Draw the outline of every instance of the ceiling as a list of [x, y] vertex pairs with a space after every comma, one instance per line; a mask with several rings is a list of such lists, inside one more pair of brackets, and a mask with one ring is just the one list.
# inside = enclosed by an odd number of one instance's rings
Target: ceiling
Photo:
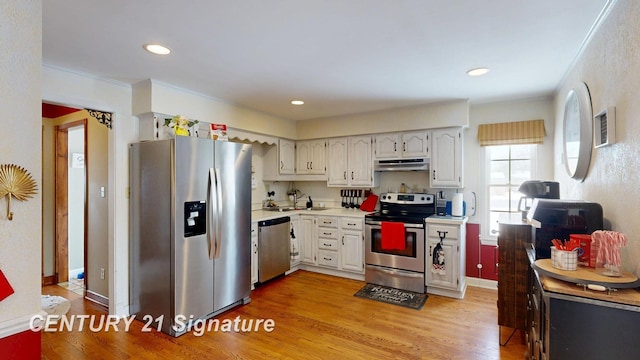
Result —
[[[299, 120], [319, 118], [467, 98], [473, 103], [488, 102], [550, 95], [559, 84], [603, 10], [612, 0], [538, 0], [534, 1], [420, 0], [245, 0], [239, 1], [217, 0], [112, 0], [43, 1], [43, 64], [130, 84], [150, 79], [286, 119]], [[156, 41], [172, 49], [172, 54], [162, 57], [148, 53], [141, 46]], [[492, 70], [485, 76], [471, 78], [465, 74], [468, 69], [485, 66]], [[288, 102], [293, 99], [303, 99], [306, 105], [294, 106]]]

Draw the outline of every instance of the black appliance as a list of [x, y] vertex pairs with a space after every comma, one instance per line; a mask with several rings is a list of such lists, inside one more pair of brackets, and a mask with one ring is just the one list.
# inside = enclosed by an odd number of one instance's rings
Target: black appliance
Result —
[[[365, 215], [365, 280], [369, 283], [392, 287], [421, 293], [425, 293], [425, 218], [435, 214], [435, 195], [429, 194], [386, 193], [380, 197], [380, 211]], [[386, 234], [384, 239], [385, 228], [389, 226], [402, 229], [401, 234], [392, 234], [391, 239], [400, 240], [399, 246], [391, 248], [385, 245], [390, 239]]]
[[555, 199], [559, 199], [559, 182], [548, 181], [530, 180], [522, 183], [518, 190], [518, 191], [524, 195], [520, 200], [518, 206], [518, 210], [522, 212], [522, 218], [525, 219], [534, 199], [538, 198]]
[[546, 258], [550, 258], [551, 239], [569, 240], [569, 234], [590, 234], [594, 231], [603, 229], [603, 211], [601, 205], [594, 202], [574, 200], [542, 199], [538, 198], [533, 200], [533, 204], [527, 214], [527, 220], [534, 226], [535, 238], [534, 246], [536, 254], [536, 259]]
[[519, 188], [518, 191], [522, 193], [527, 197], [532, 198], [540, 198], [559, 199], [559, 182], [547, 181], [532, 180], [523, 182]]

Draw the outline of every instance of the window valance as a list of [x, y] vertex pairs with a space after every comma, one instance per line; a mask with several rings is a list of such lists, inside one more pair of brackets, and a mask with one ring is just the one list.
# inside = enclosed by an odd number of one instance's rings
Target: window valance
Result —
[[504, 123], [482, 124], [478, 126], [478, 140], [481, 146], [500, 145], [525, 144], [542, 144], [546, 133], [544, 125], [544, 120], [527, 120], [529, 121], [509, 122]]

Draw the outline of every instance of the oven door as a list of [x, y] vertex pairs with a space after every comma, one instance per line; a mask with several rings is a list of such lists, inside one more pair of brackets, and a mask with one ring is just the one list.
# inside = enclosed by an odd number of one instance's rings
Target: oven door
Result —
[[384, 249], [382, 245], [382, 237], [381, 222], [373, 221], [368, 221], [365, 226], [365, 260], [366, 264], [406, 270], [424, 273], [425, 265], [425, 241], [424, 224], [415, 224], [405, 223], [404, 249], [400, 250], [396, 249]]

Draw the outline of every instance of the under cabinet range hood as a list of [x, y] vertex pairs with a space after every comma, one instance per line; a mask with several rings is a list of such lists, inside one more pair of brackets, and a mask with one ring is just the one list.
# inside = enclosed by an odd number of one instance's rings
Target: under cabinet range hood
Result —
[[429, 158], [405, 158], [403, 159], [375, 160], [374, 167], [375, 171], [429, 171]]

